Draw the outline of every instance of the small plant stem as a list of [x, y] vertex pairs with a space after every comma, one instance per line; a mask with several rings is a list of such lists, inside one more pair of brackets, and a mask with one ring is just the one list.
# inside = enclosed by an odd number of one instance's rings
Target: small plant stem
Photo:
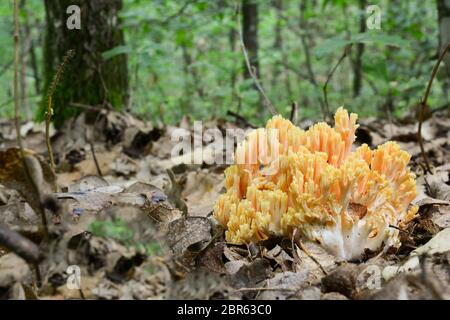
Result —
[[50, 165], [52, 170], [55, 171], [55, 164], [53, 152], [50, 139], [50, 126], [52, 114], [52, 98], [50, 95], [48, 98], [48, 105], [46, 114], [46, 118], [45, 135], [47, 148], [50, 161]]
[[[15, 121], [15, 125], [17, 138], [17, 142], [19, 147], [23, 166], [26, 176], [32, 187], [34, 192], [39, 196], [39, 188], [36, 184], [32, 178], [31, 171], [25, 159], [25, 154], [21, 134], [20, 111], [20, 100], [18, 83], [19, 65], [20, 43], [19, 20], [19, 8], [18, 1], [14, 0], [14, 69], [14, 99]], [[49, 234], [48, 230], [47, 221], [45, 214], [45, 210], [41, 204], [39, 212], [41, 219], [44, 239], [48, 239]]]
[[68, 50], [63, 59], [57, 70], [52, 82], [49, 88], [47, 100], [47, 105], [46, 116], [45, 123], [46, 121], [45, 131], [45, 135], [47, 148], [50, 161], [50, 165], [53, 172], [55, 169], [55, 165], [53, 152], [50, 139], [50, 126], [53, 114], [52, 102], [52, 98], [55, 91], [58, 83], [62, 75], [65, 66], [74, 54], [74, 50]]
[[423, 143], [422, 130], [422, 124], [424, 119], [424, 115], [427, 102], [431, 89], [434, 78], [435, 78], [440, 65], [443, 59], [450, 48], [450, 43], [448, 43], [440, 55], [439, 58], [434, 67], [429, 81], [424, 95], [420, 103], [419, 123], [418, 126], [418, 138], [422, 156], [425, 164], [426, 170], [431, 174], [431, 170], [428, 158], [425, 151]]
[[237, 21], [240, 44], [248, 71], [249, 74], [253, 80], [258, 90], [264, 99], [265, 104], [269, 111], [272, 115], [276, 115], [280, 113], [275, 109], [275, 108], [264, 90], [259, 80], [254, 68], [251, 64], [246, 47], [244, 41], [243, 34], [240, 22], [240, 7], [238, 7], [238, 13], [237, 15], [238, 19]]
[[328, 84], [338, 67], [342, 62], [348, 55], [353, 44], [349, 44], [344, 48], [344, 52], [343, 53], [334, 67], [333, 67], [328, 75], [323, 87], [323, 92], [325, 105], [325, 109], [327, 113], [327, 117], [328, 115], [329, 109], [328, 96], [327, 92]]

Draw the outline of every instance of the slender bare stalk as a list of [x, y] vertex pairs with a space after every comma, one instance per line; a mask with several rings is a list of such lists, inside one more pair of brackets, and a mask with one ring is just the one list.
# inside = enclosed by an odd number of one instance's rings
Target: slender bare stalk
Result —
[[251, 64], [246, 48], [244, 42], [241, 24], [240, 23], [240, 9], [237, 10], [239, 10], [237, 15], [238, 19], [237, 21], [239, 38], [241, 47], [249, 74], [253, 80], [259, 92], [260, 92], [264, 99], [266, 106], [272, 115], [276, 115], [280, 113], [275, 109], [275, 108], [268, 97], [263, 88], [255, 72], [254, 68]]
[[425, 151], [423, 143], [422, 130], [422, 124], [424, 119], [424, 115], [427, 102], [431, 89], [433, 81], [436, 75], [440, 65], [443, 59], [450, 48], [450, 43], [448, 43], [440, 55], [438, 60], [434, 67], [430, 78], [424, 95], [420, 103], [421, 109], [420, 109], [418, 129], [418, 136], [421, 152], [425, 165], [427, 171], [431, 174], [431, 170], [428, 158]]
[[50, 139], [50, 130], [51, 118], [53, 114], [52, 103], [52, 98], [50, 95], [48, 98], [48, 102], [46, 116], [45, 136], [48, 153], [49, 156], [51, 169], [54, 171], [55, 169], [55, 164], [53, 152]]
[[305, 252], [305, 253], [312, 261], [318, 265], [318, 266], [325, 275], [328, 275], [327, 271], [325, 269], [322, 265], [307, 249], [301, 241], [302, 240], [299, 240], [297, 241], [301, 250]]
[[352, 44], [348, 44], [344, 49], [344, 51], [340, 58], [334, 67], [333, 67], [328, 75], [323, 87], [323, 93], [324, 97], [325, 105], [326, 110], [329, 110], [328, 96], [327, 93], [328, 84], [338, 67], [342, 62], [348, 55], [350, 51]]
[[291, 122], [295, 124], [297, 123], [298, 105], [296, 101], [294, 101], [293, 103], [292, 101], [291, 108], [290, 116], [289, 118]]
[[[299, 9], [300, 9], [300, 16], [299, 23], [300, 31], [298, 34], [300, 38], [305, 55], [305, 63], [308, 76], [310, 82], [314, 87], [319, 88], [313, 68], [311, 55], [309, 46], [307, 42], [308, 39], [306, 31], [308, 26], [307, 22], [307, 18], [305, 16], [305, 10], [307, 1], [301, 1]], [[325, 121], [330, 117], [328, 106], [323, 100], [319, 97], [318, 101], [322, 112], [323, 118]]]
[[19, 111], [20, 107], [19, 82], [19, 70], [20, 48], [20, 42], [19, 19], [19, 5], [17, 0], [14, 0], [14, 82], [13, 86], [14, 94], [15, 124], [17, 139], [18, 144], [21, 150], [23, 150], [23, 146], [21, 137], [20, 126], [21, 128], [20, 119], [20, 115]]
[[[14, 99], [15, 121], [15, 125], [17, 138], [17, 142], [19, 147], [24, 170], [26, 176], [32, 187], [34, 192], [39, 196], [40, 195], [39, 188], [34, 181], [31, 174], [31, 169], [30, 169], [26, 160], [25, 155], [23, 144], [21, 136], [20, 109], [19, 77], [19, 69], [20, 47], [19, 17], [19, 7], [18, 0], [14, 0], [14, 83], [13, 87], [14, 91]], [[45, 215], [45, 211], [44, 206], [40, 205], [39, 213], [40, 215], [42, 224], [44, 239], [48, 239], [49, 232], [48, 231], [47, 220]]]
[[34, 264], [39, 263], [43, 257], [42, 253], [37, 245], [28, 239], [17, 232], [12, 230], [5, 225], [0, 224], [0, 245], [8, 250], [13, 252], [29, 263]]
[[88, 142], [90, 146], [92, 155], [97, 172], [100, 177], [103, 177], [103, 175], [97, 159], [95, 152], [94, 146], [91, 140], [88, 141]]
[[62, 74], [65, 66], [74, 54], [74, 50], [69, 50], [64, 57], [62, 62], [58, 67], [57, 71], [51, 84], [48, 93], [47, 103], [46, 118], [46, 124], [45, 131], [46, 143], [48, 151], [50, 162], [51, 167], [54, 172], [55, 168], [55, 165], [53, 152], [50, 140], [50, 127], [51, 121], [53, 114], [52, 102], [52, 98]]
[[[30, 169], [28, 167], [25, 157], [22, 139], [21, 137], [20, 110], [19, 76], [20, 43], [19, 14], [19, 5], [18, 0], [14, 0], [14, 86], [13, 84], [14, 96], [15, 124], [18, 145], [20, 149], [21, 157], [25, 173], [35, 192], [39, 195], [39, 190], [31, 177]], [[48, 233], [47, 221], [45, 215], [45, 210], [41, 207], [40, 213], [43, 229], [44, 239], [48, 239], [49, 231]], [[38, 258], [32, 257], [34, 258], [29, 260], [37, 260], [31, 262], [35, 269], [36, 280], [39, 287], [42, 283], [42, 279], [38, 263]], [[31, 248], [32, 244], [25, 242], [24, 248]], [[17, 243], [17, 239], [13, 242]]]

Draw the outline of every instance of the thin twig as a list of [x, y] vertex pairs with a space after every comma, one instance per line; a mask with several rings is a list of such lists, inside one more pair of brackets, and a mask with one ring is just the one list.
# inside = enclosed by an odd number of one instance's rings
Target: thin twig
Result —
[[243, 37], [242, 29], [240, 21], [240, 6], [238, 9], [237, 19], [238, 31], [240, 42], [241, 47], [249, 74], [253, 80], [258, 90], [264, 98], [265, 104], [268, 109], [272, 115], [275, 115], [280, 114], [279, 113], [273, 105], [268, 97], [265, 92], [257, 76], [254, 71], [254, 67], [251, 64], [245, 45]]
[[299, 239], [298, 241], [299, 247], [304, 251], [306, 255], [318, 265], [322, 272], [326, 275], [328, 275], [327, 271], [325, 269], [321, 264], [307, 249]]
[[18, 1], [14, 0], [14, 24], [15, 28], [14, 35], [14, 82], [13, 86], [14, 94], [15, 119], [15, 124], [17, 139], [17, 141], [22, 153], [22, 159], [23, 157], [23, 145], [21, 137], [20, 122], [20, 111], [19, 113], [20, 105], [19, 89], [18, 85], [19, 81], [18, 71], [19, 65], [20, 45], [20, 41], [19, 36], [20, 38], [19, 23], [19, 8]]
[[344, 51], [340, 58], [334, 67], [333, 67], [328, 75], [323, 87], [323, 92], [326, 110], [329, 110], [329, 106], [328, 99], [327, 90], [328, 84], [330, 81], [333, 75], [337, 69], [338, 67], [342, 62], [348, 55], [350, 51], [352, 44], [348, 44], [344, 49]]
[[13, 252], [22, 258], [26, 261], [31, 264], [39, 263], [43, 257], [41, 252], [38, 246], [34, 243], [17, 232], [12, 230], [6, 226], [0, 224], [0, 245], [8, 250]]
[[388, 227], [391, 228], [398, 230], [400, 232], [402, 232], [408, 235], [410, 235], [410, 232], [407, 231], [402, 229], [397, 226], [389, 224]]
[[295, 101], [293, 102], [292, 102], [291, 106], [290, 121], [294, 124], [296, 124], [297, 121], [298, 105], [296, 101]]
[[430, 93], [433, 81], [436, 75], [440, 65], [444, 57], [450, 48], [450, 43], [448, 43], [442, 52], [437, 62], [434, 67], [424, 95], [420, 103], [421, 108], [420, 110], [418, 130], [418, 136], [421, 152], [427, 171], [431, 174], [431, 170], [428, 158], [425, 151], [423, 143], [422, 132], [422, 126], [425, 110], [427, 103], [428, 98]]
[[80, 296], [82, 300], [86, 300], [83, 290], [81, 288], [77, 291], [79, 291]]
[[103, 175], [98, 162], [95, 152], [93, 142], [89, 140], [88, 142], [90, 146], [92, 155], [96, 168], [97, 172], [100, 177], [103, 177]]
[[290, 291], [294, 292], [298, 290], [299, 289], [289, 288], [285, 288], [281, 287], [277, 288], [261, 287], [249, 288], [243, 287], [245, 288], [241, 288], [234, 291], [236, 292], [249, 291]]
[[[13, 84], [14, 95], [15, 126], [17, 138], [17, 142], [19, 147], [23, 166], [25, 174], [34, 192], [40, 197], [39, 186], [37, 186], [31, 174], [31, 169], [30, 169], [26, 160], [25, 155], [21, 134], [20, 111], [20, 100], [18, 83], [19, 79], [18, 75], [19, 71], [20, 38], [19, 25], [19, 9], [18, 0], [14, 0], [14, 86]], [[45, 208], [41, 202], [38, 208], [41, 219], [44, 239], [48, 239], [49, 235], [46, 216], [45, 215]]]
[[227, 113], [228, 116], [231, 116], [235, 118], [236, 120], [236, 122], [241, 122], [244, 126], [252, 128], [256, 128], [258, 127], [251, 123], [246, 119], [242, 116], [237, 113], [234, 112], [230, 110], [228, 110]]
[[39, 267], [39, 263], [42, 259], [43, 255], [38, 246], [34, 243], [17, 232], [10, 229], [6, 226], [0, 225], [0, 245], [10, 251], [14, 253], [26, 261], [31, 267], [35, 272], [37, 286], [40, 287], [42, 283], [42, 278]]
[[46, 120], [45, 134], [47, 147], [50, 160], [50, 164], [53, 171], [55, 170], [55, 166], [54, 157], [50, 140], [50, 125], [53, 113], [52, 102], [52, 98], [57, 86], [63, 72], [64, 66], [66, 65], [70, 58], [72, 58], [74, 54], [74, 50], [69, 50], [64, 57], [60, 65], [58, 66], [57, 71], [51, 84], [48, 93], [47, 103]]
[[36, 279], [36, 285], [39, 289], [42, 285], [42, 277], [40, 269], [38, 263], [35, 263], [31, 265], [34, 270]]
[[[313, 68], [312, 62], [311, 55], [307, 41], [307, 36], [306, 32], [307, 26], [307, 21], [305, 15], [305, 10], [306, 2], [302, 1], [300, 4], [300, 13], [301, 15], [299, 20], [299, 24], [301, 31], [299, 32], [299, 36], [302, 44], [305, 55], [306, 69], [307, 69], [309, 81], [318, 89], [319, 88]], [[318, 98], [324, 120], [326, 121], [329, 116], [329, 110], [328, 105], [324, 103], [320, 97]]]

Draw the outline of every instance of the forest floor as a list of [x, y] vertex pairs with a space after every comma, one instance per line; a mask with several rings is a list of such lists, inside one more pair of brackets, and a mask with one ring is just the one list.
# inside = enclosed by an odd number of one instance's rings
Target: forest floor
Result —
[[[366, 143], [373, 147], [389, 140], [396, 141], [412, 155], [411, 166], [417, 177], [419, 214], [401, 234], [402, 245], [398, 250], [368, 254], [362, 261], [348, 262], [340, 261], [313, 243], [296, 244], [286, 239], [276, 239], [249, 246], [228, 245], [224, 239], [224, 231], [212, 216], [214, 203], [223, 191], [223, 172], [227, 165], [207, 164], [208, 146], [174, 158], [170, 155], [177, 141], [171, 141], [171, 135], [178, 127], [188, 130], [193, 138], [196, 132], [186, 119], [176, 126], [153, 126], [127, 114], [103, 110], [93, 124], [85, 124], [85, 113], [75, 119], [62, 130], [53, 133], [51, 139], [57, 165], [56, 180], [49, 172], [46, 141], [43, 126], [32, 122], [22, 123], [22, 137], [26, 148], [35, 161], [32, 171], [42, 172], [39, 187], [43, 195], [57, 200], [50, 207], [47, 238], [35, 209], [36, 198], [29, 183], [22, 177], [18, 153], [8, 149], [17, 145], [14, 125], [9, 121], [0, 121], [0, 161], [4, 163], [0, 170], [0, 224], [39, 244], [39, 271], [9, 249], [0, 247], [0, 298], [33, 299], [328, 299], [450, 299], [450, 117], [445, 113], [433, 113], [423, 123], [424, 146], [432, 167], [432, 173], [425, 173], [417, 135], [417, 122], [408, 120], [391, 122], [377, 119], [362, 119], [357, 134], [357, 144]], [[239, 127], [237, 123], [221, 120], [204, 123], [204, 129], [217, 127], [221, 131]], [[199, 152], [203, 154], [203, 164], [182, 164]], [[299, 123], [303, 129], [311, 123]]]

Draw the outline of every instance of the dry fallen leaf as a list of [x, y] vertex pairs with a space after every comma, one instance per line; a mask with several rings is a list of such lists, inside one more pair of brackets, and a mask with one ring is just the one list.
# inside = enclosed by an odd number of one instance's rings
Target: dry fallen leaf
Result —
[[168, 227], [167, 238], [168, 243], [175, 256], [183, 256], [186, 252], [197, 253], [204, 249], [212, 239], [211, 234], [211, 224], [209, 219], [201, 217], [188, 217], [184, 218], [181, 218], [171, 222]]

